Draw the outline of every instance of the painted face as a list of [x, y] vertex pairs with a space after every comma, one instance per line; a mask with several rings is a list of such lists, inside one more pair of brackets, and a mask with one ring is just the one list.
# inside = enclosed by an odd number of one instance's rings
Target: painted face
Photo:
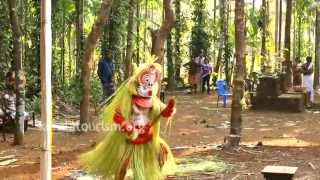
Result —
[[138, 95], [144, 97], [152, 97], [153, 93], [152, 90], [153, 86], [156, 82], [158, 78], [158, 72], [153, 68], [151, 68], [147, 71], [143, 72], [139, 79], [139, 84], [137, 90]]

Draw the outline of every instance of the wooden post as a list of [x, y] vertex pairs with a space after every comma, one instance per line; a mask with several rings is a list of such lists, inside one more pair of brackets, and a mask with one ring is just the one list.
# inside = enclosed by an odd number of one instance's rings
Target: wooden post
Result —
[[41, 109], [42, 131], [42, 148], [40, 168], [41, 174], [41, 180], [51, 180], [52, 176], [51, 174], [52, 160], [51, 150], [52, 138], [52, 105], [51, 82], [51, 70], [52, 58], [51, 60], [52, 52], [52, 42], [51, 19], [51, 0], [41, 0], [41, 23], [40, 46], [40, 52], [41, 84]]

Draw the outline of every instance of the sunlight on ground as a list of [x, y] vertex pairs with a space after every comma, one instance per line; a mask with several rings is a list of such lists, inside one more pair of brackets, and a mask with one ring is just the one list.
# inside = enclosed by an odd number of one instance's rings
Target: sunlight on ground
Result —
[[192, 157], [180, 159], [177, 160], [178, 166], [177, 170], [176, 175], [183, 175], [191, 173], [208, 172], [221, 173], [231, 168], [231, 165], [228, 164], [220, 160], [213, 156], [209, 156], [205, 157]]

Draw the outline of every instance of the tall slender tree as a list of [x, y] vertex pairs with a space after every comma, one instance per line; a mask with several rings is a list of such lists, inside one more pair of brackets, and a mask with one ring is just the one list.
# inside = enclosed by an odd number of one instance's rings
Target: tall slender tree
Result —
[[287, 0], [286, 14], [285, 33], [285, 38], [284, 51], [284, 55], [285, 61], [284, 63], [286, 68], [285, 69], [286, 74], [285, 77], [285, 86], [283, 87], [287, 88], [284, 90], [287, 90], [288, 87], [292, 87], [292, 62], [290, 58], [290, 54], [291, 50], [290, 46], [291, 46], [290, 42], [291, 34], [291, 25], [292, 7], [292, 0]]
[[90, 90], [91, 92], [90, 83], [90, 75], [92, 67], [93, 59], [93, 53], [96, 46], [97, 42], [100, 37], [102, 33], [102, 29], [107, 20], [109, 16], [113, 0], [104, 0], [101, 2], [101, 6], [100, 11], [97, 18], [92, 27], [92, 29], [89, 35], [88, 36], [85, 51], [83, 57], [81, 76], [81, 87], [82, 97], [80, 107], [80, 131], [81, 129], [82, 124], [86, 124], [89, 123], [90, 115], [89, 111], [90, 109]]
[[139, 2], [142, 0], [136, 0], [138, 1], [137, 4], [136, 9], [137, 7], [136, 14], [137, 19], [136, 32], [137, 36], [135, 37], [137, 37], [136, 42], [136, 60], [137, 64], [140, 64], [140, 10], [141, 6], [140, 8], [141, 3]]
[[174, 71], [173, 54], [172, 37], [171, 32], [168, 36], [167, 41], [167, 49], [166, 53], [167, 57], [167, 64], [168, 80], [168, 89], [170, 90], [174, 89], [175, 83]]
[[176, 22], [175, 26], [174, 41], [174, 57], [175, 75], [175, 81], [178, 82], [179, 82], [180, 78], [180, 72], [182, 60], [181, 55], [182, 55], [181, 50], [181, 44], [182, 28], [182, 20], [181, 15], [182, 17], [181, 10], [181, 0], [176, 0], [175, 3]]
[[[319, 73], [320, 65], [320, 13], [319, 6], [316, 10], [316, 16], [315, 33], [316, 31], [315, 36], [316, 40], [315, 41], [315, 65], [314, 82], [314, 88], [319, 88], [319, 81], [320, 71]], [[318, 3], [320, 3], [320, 0], [317, 0]]]
[[13, 44], [14, 62], [15, 66], [16, 82], [16, 110], [15, 125], [16, 125], [15, 129], [14, 144], [17, 145], [22, 145], [23, 143], [24, 131], [24, 123], [25, 101], [25, 79], [23, 70], [22, 49], [22, 37], [23, 35], [21, 31], [20, 26], [19, 20], [17, 12], [17, 1], [15, 0], [7, 0], [8, 4], [10, 17], [10, 21], [13, 34], [13, 40], [14, 38]]
[[279, 29], [278, 44], [278, 51], [280, 57], [282, 45], [282, 0], [279, 0], [279, 23], [278, 21]]
[[220, 28], [218, 45], [219, 49], [218, 50], [218, 54], [216, 64], [214, 68], [214, 72], [217, 73], [219, 72], [220, 67], [222, 59], [224, 47], [226, 42], [224, 42], [225, 37], [223, 36], [227, 33], [223, 33], [227, 31], [226, 14], [226, 4], [228, 0], [220, 0], [219, 2], [220, 10], [219, 8], [220, 20]]
[[268, 15], [267, 10], [268, 12], [267, 4], [267, 0], [262, 0], [261, 13], [262, 20], [262, 24], [261, 43], [261, 69], [262, 73], [265, 69], [264, 68], [264, 64], [266, 60], [267, 54], [267, 50], [266, 46], [267, 36], [268, 19]]
[[[254, 73], [255, 61], [256, 51], [256, 47], [252, 46], [251, 49], [252, 47], [251, 62], [250, 75], [252, 75], [253, 71]], [[255, 0], [252, 0], [252, 5], [251, 16], [254, 17], [255, 15]], [[253, 34], [256, 35], [257, 35], [257, 33], [258, 31], [254, 31], [257, 32]], [[253, 42], [252, 44], [254, 44]]]
[[298, 50], [297, 55], [300, 59], [301, 56], [301, 53], [302, 49], [301, 51], [302, 41], [302, 35], [303, 37], [302, 33], [303, 35], [302, 28], [302, 14], [299, 13], [297, 17], [298, 18], [297, 22], [298, 20], [298, 25], [297, 23], [298, 29], [297, 36], [298, 40], [297, 45], [298, 43], [297, 52]]
[[125, 67], [126, 67], [125, 74], [125, 78], [128, 79], [132, 72], [132, 63], [133, 45], [133, 39], [134, 21], [134, 16], [136, 8], [135, 6], [137, 2], [135, 1], [137, 0], [130, 0], [129, 4], [130, 4], [129, 14], [128, 18], [127, 35], [127, 46], [126, 50]]
[[83, 10], [84, 4], [83, 0], [75, 0], [76, 6], [76, 70], [78, 75], [79, 73], [81, 68], [82, 62], [82, 55], [84, 44], [84, 19]]
[[151, 32], [152, 39], [152, 43], [151, 54], [156, 56], [157, 58], [157, 63], [162, 64], [163, 64], [164, 56], [164, 48], [165, 42], [175, 24], [175, 20], [176, 20], [174, 12], [172, 2], [174, 1], [170, 0], [163, 0], [163, 4], [164, 10], [163, 8], [164, 14], [164, 18], [161, 25], [159, 29], [153, 30]]
[[228, 28], [229, 26], [229, 22], [231, 10], [230, 10], [231, 8], [228, 0], [227, 2], [227, 10], [226, 23], [225, 27], [226, 26], [224, 33], [224, 44], [225, 42], [224, 49], [224, 56], [225, 74], [225, 78], [228, 83], [230, 83], [231, 77], [230, 69], [233, 69], [229, 67], [229, 65], [230, 57], [232, 56], [231, 51], [230, 45], [231, 47], [231, 45], [229, 41], [229, 32]]
[[280, 1], [276, 0], [275, 4], [276, 3], [275, 7], [276, 5], [276, 10], [275, 25], [275, 29], [274, 27], [275, 31], [275, 37], [274, 35], [275, 39], [273, 40], [275, 40], [274, 45], [275, 43], [275, 51], [277, 55], [278, 53], [278, 43], [279, 27], [279, 20], [278, 22], [279, 16], [279, 2]]
[[235, 3], [235, 30], [236, 28], [235, 37], [236, 60], [236, 64], [233, 82], [234, 87], [233, 90], [232, 104], [231, 115], [231, 122], [230, 133], [227, 146], [231, 148], [238, 146], [240, 141], [241, 136], [242, 124], [242, 106], [240, 102], [243, 97], [244, 90], [244, 86], [245, 70], [246, 70], [245, 63], [245, 49], [246, 45], [245, 30], [246, 29], [245, 24], [245, 9], [244, 11], [245, 5], [244, 0], [236, 0]]
[[65, 37], [66, 27], [66, 23], [65, 10], [63, 7], [62, 14], [62, 33], [60, 41], [61, 45], [60, 64], [60, 84], [61, 82], [62, 86], [64, 86], [65, 80], [65, 49], [66, 51], [65, 44]]

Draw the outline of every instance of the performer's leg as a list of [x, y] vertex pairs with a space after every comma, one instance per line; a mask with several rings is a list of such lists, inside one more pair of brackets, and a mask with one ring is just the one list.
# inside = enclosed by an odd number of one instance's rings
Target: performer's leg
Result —
[[123, 164], [120, 169], [118, 173], [115, 178], [115, 180], [123, 180], [125, 179], [129, 164], [130, 160], [128, 158]]

